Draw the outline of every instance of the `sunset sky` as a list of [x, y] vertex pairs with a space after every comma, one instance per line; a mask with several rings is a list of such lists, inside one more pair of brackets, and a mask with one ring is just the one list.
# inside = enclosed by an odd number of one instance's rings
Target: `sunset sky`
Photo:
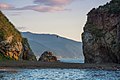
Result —
[[28, 31], [36, 33], [54, 34], [57, 34], [64, 37], [78, 41], [81, 41], [81, 36], [80, 36], [83, 31], [84, 24], [86, 23], [86, 19], [87, 19], [86, 15], [91, 9], [95, 7], [95, 8], [106, 3], [107, 2], [111, 1], [109, 0], [0, 0], [0, 9], [10, 20], [16, 27], [18, 29], [21, 31]]

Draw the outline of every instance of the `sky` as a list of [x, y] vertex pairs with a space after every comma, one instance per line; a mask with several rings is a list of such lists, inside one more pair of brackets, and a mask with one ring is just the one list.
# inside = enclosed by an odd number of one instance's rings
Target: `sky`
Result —
[[82, 41], [81, 38], [81, 33], [83, 32], [83, 28], [86, 22], [87, 18], [87, 14], [92, 8], [96, 8], [100, 6], [100, 5], [104, 5], [105, 3], [111, 1], [109, 0], [0, 0], [0, 9], [9, 19], [15, 26], [18, 30], [23, 32], [27, 31], [35, 33], [46, 34], [56, 34], [60, 36], [75, 40], [76, 41]]

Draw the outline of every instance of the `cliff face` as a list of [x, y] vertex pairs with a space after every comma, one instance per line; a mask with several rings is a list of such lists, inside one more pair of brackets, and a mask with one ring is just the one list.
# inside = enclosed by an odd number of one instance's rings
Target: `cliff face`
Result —
[[31, 49], [27, 39], [25, 38], [24, 37], [22, 42], [23, 46], [23, 54], [21, 56], [23, 60], [37, 60], [32, 50]]
[[14, 25], [10, 22], [9, 21], [0, 10], [0, 60], [7, 60], [12, 59], [13, 60], [17, 60], [22, 59], [23, 60], [25, 59], [19, 56], [24, 56], [22, 54], [26, 53], [24, 54], [29, 55], [30, 49], [26, 49], [28, 50], [27, 54], [26, 51], [25, 46], [29, 46], [25, 44], [23, 44], [23, 39], [20, 33], [17, 29], [15, 29]]
[[85, 57], [85, 63], [120, 63], [120, 0], [113, 0], [109, 3], [107, 3], [107, 4], [96, 9], [95, 8], [91, 10], [88, 14], [88, 18], [84, 28], [84, 31], [82, 35], [83, 47], [83, 53]]

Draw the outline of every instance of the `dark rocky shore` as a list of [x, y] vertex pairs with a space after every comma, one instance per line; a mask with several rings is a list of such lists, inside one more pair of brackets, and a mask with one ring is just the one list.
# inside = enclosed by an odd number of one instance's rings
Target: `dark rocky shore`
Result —
[[111, 70], [120, 70], [120, 64], [109, 63], [108, 65], [108, 63], [104, 64], [95, 64], [83, 63], [79, 64], [81, 63], [70, 63], [56, 62], [47, 62], [33, 61], [8, 61], [4, 62], [0, 62], [0, 69], [7, 69], [11, 68], [14, 69], [18, 68], [27, 69], [25, 68], [30, 69], [37, 69], [35, 68], [40, 69], [47, 69], [45, 68], [49, 69], [47, 68], [54, 69], [52, 68], [57, 69], [96, 69]]

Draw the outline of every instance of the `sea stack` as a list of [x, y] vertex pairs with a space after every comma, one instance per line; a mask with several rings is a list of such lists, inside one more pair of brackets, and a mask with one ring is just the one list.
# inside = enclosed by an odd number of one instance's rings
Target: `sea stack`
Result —
[[52, 52], [46, 51], [40, 56], [39, 61], [46, 62], [54, 62], [58, 61], [56, 56], [54, 56], [54, 54]]
[[111, 3], [108, 3], [95, 9], [95, 8], [90, 11], [87, 16], [88, 16], [87, 21], [84, 27], [84, 31], [82, 35], [83, 47], [83, 53], [85, 57], [85, 63], [120, 63], [120, 0], [113, 0], [111, 1], [109, 2]]
[[36, 60], [36, 58], [31, 49], [30, 48], [29, 43], [28, 45], [27, 39], [24, 39], [21, 35], [20, 33], [14, 26], [0, 10], [0, 60]]

